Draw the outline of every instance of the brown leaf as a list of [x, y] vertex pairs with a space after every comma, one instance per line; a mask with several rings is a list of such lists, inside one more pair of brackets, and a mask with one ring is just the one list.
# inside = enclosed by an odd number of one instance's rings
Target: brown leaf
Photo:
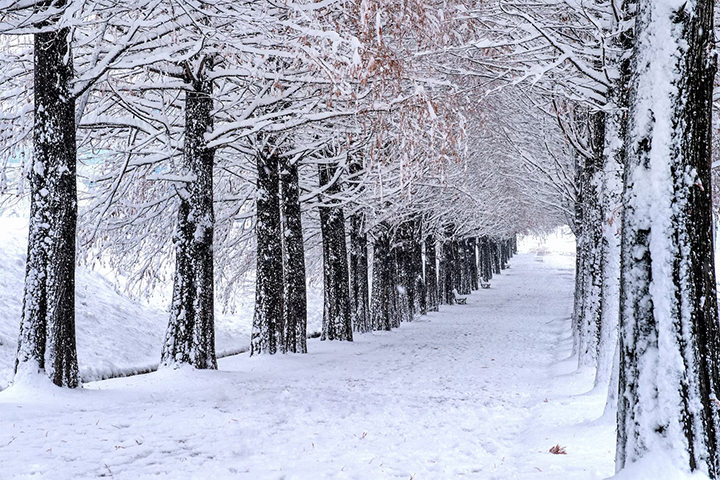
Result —
[[556, 455], [560, 454], [564, 455], [567, 454], [565, 447], [562, 447], [558, 444], [550, 448], [549, 452]]

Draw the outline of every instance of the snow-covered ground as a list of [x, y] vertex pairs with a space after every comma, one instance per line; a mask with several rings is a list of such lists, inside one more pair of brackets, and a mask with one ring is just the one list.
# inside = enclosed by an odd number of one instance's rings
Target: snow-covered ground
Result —
[[[157, 368], [169, 316], [167, 312], [169, 299], [159, 296], [150, 302], [137, 302], [120, 293], [115, 285], [99, 272], [78, 266], [76, 277], [76, 335], [81, 379], [88, 381]], [[10, 383], [16, 353], [22, 307], [27, 239], [28, 219], [0, 217], [0, 391]], [[216, 348], [219, 355], [249, 349], [253, 310], [251, 306], [253, 295], [250, 291], [244, 302], [245, 306], [232, 315], [216, 313]], [[321, 329], [322, 303], [321, 292], [316, 288], [310, 288], [309, 331], [316, 332]]]
[[[187, 369], [89, 383], [72, 392], [45, 385], [12, 387], [0, 393], [0, 478], [88, 478], [102, 476], [117, 478], [397, 479], [594, 479], [613, 475], [614, 419], [601, 419], [605, 394], [591, 392], [592, 378], [586, 373], [576, 373], [571, 350], [570, 326], [573, 280], [573, 257], [561, 248], [568, 242], [557, 236], [541, 246], [528, 239], [508, 270], [493, 279], [491, 288], [471, 294], [466, 305], [449, 306], [394, 331], [357, 335], [354, 343], [310, 341], [308, 355], [281, 355], [250, 358], [246, 353], [220, 360], [220, 371], [194, 371]], [[548, 452], [555, 444], [565, 448], [566, 455]]]

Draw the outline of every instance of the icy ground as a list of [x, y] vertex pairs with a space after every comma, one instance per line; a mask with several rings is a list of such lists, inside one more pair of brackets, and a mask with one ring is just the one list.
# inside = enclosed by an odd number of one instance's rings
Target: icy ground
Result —
[[[571, 257], [543, 251], [516, 255], [507, 271], [493, 279], [491, 288], [471, 294], [467, 305], [446, 307], [394, 331], [357, 335], [355, 343], [309, 341], [310, 354], [252, 358], [244, 354], [221, 360], [219, 371], [169, 371], [90, 383], [73, 392], [43, 384], [14, 386], [0, 393], [0, 478], [106, 478], [371, 479], [591, 479], [612, 476], [614, 444], [613, 419], [601, 419], [605, 392], [587, 393], [593, 385], [588, 372], [575, 372], [575, 362], [569, 356], [573, 274]], [[555, 445], [565, 447], [566, 455], [554, 455], [548, 450]]]

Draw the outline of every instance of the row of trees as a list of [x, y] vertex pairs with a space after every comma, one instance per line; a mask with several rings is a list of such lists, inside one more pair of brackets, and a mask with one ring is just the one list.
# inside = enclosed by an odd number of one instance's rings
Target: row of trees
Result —
[[488, 78], [491, 85], [532, 81], [538, 93], [531, 103], [555, 118], [569, 148], [567, 157], [557, 156], [552, 163], [543, 162], [537, 150], [517, 139], [517, 152], [568, 200], [565, 212], [577, 238], [577, 271], [573, 320], [574, 348], [581, 368], [594, 368], [597, 388], [609, 388], [608, 409], [617, 409], [618, 430], [616, 464], [618, 471], [654, 452], [669, 455], [682, 470], [699, 470], [716, 479], [720, 473], [718, 450], [719, 405], [716, 399], [719, 343], [713, 240], [711, 169], [713, 87], [716, 71], [713, 1], [684, 2], [639, 0], [599, 1], [585, 2], [541, 2], [509, 1], [468, 13], [493, 25], [483, 41], [458, 46], [454, 50], [463, 61], [454, 73], [469, 70]]
[[715, 63], [712, 47], [713, 1], [642, 0], [451, 2], [440, 9], [428, 3], [356, 1], [239, 4], [223, 0], [204, 2], [43, 1], [0, 4], [3, 64], [0, 127], [4, 168], [0, 188], [30, 196], [30, 228], [26, 284], [17, 375], [43, 370], [59, 385], [77, 386], [77, 361], [74, 351], [74, 260], [106, 262], [128, 278], [136, 293], [173, 278], [171, 315], [162, 363], [215, 368], [213, 321], [216, 298], [231, 310], [236, 287], [248, 272], [256, 273], [256, 306], [251, 343], [252, 353], [306, 352], [306, 277], [321, 264], [325, 294], [322, 338], [350, 341], [353, 332], [394, 326], [476, 287], [504, 262], [514, 233], [569, 223], [577, 237], [577, 274], [573, 332], [580, 367], [596, 369], [597, 388], [609, 387], [609, 408], [618, 407], [618, 470], [653, 451], [681, 449], [678, 464], [718, 477], [718, 327], [712, 242], [711, 125]]
[[[3, 64], [2, 81], [3, 186], [6, 206], [28, 194], [31, 203], [26, 286], [15, 378], [43, 370], [57, 385], [78, 386], [74, 326], [74, 270], [76, 261], [106, 263], [129, 278], [130, 286], [149, 290], [169, 277], [173, 283], [170, 318], [162, 354], [163, 365], [190, 364], [198, 368], [215, 368], [214, 315], [217, 297], [231, 307], [235, 284], [246, 273], [254, 270], [256, 303], [251, 344], [252, 354], [307, 351], [306, 255], [321, 250], [325, 299], [322, 338], [350, 341], [354, 331], [391, 327], [477, 286], [480, 257], [484, 279], [507, 259], [508, 247], [496, 247], [493, 239], [512, 236], [529, 216], [528, 204], [509, 215], [508, 179], [490, 169], [485, 176], [466, 176], [472, 163], [490, 165], [495, 161], [466, 148], [470, 131], [483, 138], [482, 122], [469, 119], [455, 87], [427, 74], [433, 70], [427, 61], [408, 61], [413, 53], [441, 43], [454, 24], [442, 21], [442, 13], [417, 3], [336, 2], [328, 5], [216, 2], [106, 2], [41, 1], [3, 6], [1, 27]], [[410, 23], [420, 26], [411, 37], [404, 32]]]

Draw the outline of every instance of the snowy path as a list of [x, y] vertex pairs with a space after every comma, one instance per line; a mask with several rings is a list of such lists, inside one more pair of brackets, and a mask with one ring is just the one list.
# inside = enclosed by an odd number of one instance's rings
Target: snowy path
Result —
[[[0, 478], [123, 478], [144, 478], [351, 479], [440, 479], [463, 478], [492, 479], [530, 478], [579, 479], [602, 478], [611, 475], [614, 440], [611, 422], [590, 422], [602, 414], [603, 394], [580, 395], [592, 386], [591, 377], [574, 371], [569, 356], [569, 318], [572, 302], [572, 270], [528, 254], [514, 257], [511, 268], [493, 280], [491, 289], [473, 293], [465, 306], [450, 306], [397, 330], [356, 336], [354, 344], [310, 341], [310, 354], [254, 358], [242, 355], [220, 361], [220, 372], [175, 371], [93, 383], [78, 391], [62, 391], [48, 387], [9, 389], [0, 394]], [[567, 448], [568, 455], [552, 455], [547, 450], [557, 443]]]

